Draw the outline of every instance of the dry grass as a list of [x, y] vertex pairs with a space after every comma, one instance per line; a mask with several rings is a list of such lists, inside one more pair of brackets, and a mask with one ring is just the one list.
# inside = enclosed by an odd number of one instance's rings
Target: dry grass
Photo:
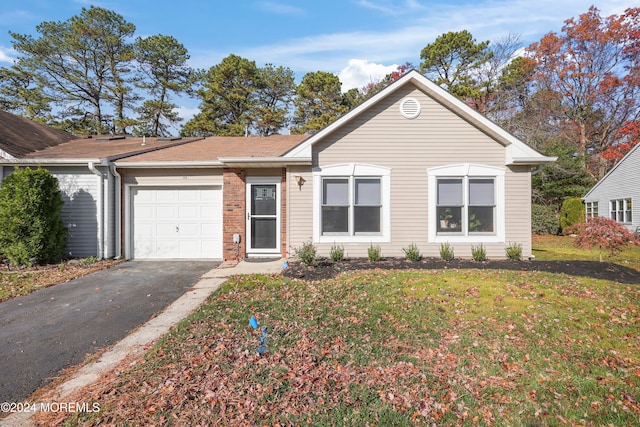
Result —
[[[285, 279], [280, 276], [246, 276], [231, 279], [195, 313], [177, 326], [140, 361], [82, 393], [81, 399], [101, 404], [99, 414], [67, 414], [64, 425], [427, 425], [635, 425], [640, 416], [640, 318], [640, 289], [633, 285], [540, 272], [457, 270], [405, 271], [375, 271], [346, 273], [334, 279], [312, 283]], [[261, 330], [249, 328], [248, 321], [253, 314], [268, 330], [266, 355], [257, 354]]]
[[4, 265], [0, 268], [0, 302], [19, 296], [24, 295], [49, 286], [64, 282], [98, 271], [111, 267], [119, 262], [114, 260], [97, 260], [88, 258], [88, 259], [75, 260], [58, 264], [26, 268], [10, 268]]

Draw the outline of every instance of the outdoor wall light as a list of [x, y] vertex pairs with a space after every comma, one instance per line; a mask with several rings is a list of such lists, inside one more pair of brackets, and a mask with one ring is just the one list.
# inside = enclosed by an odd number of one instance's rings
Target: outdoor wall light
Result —
[[300, 189], [305, 182], [305, 179], [300, 175], [294, 175], [296, 183], [297, 184]]

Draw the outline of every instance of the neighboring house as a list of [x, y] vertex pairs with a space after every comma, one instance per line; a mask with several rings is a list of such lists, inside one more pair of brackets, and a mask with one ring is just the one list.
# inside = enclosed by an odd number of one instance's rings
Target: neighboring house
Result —
[[62, 210], [62, 219], [68, 231], [66, 255], [74, 257], [96, 256], [100, 258], [108, 258], [120, 256], [120, 221], [115, 219], [120, 217], [120, 187], [119, 176], [111, 162], [116, 158], [185, 143], [189, 141], [159, 141], [155, 138], [146, 140], [143, 146], [143, 138], [128, 138], [113, 136], [86, 138], [77, 138], [65, 132], [50, 128], [11, 114], [0, 112], [0, 153], [6, 153], [0, 159], [0, 181], [18, 167], [44, 167], [58, 180], [64, 203]]
[[[40, 150], [66, 142], [78, 138], [66, 132], [40, 124], [31, 120], [5, 112], [0, 110], [0, 159], [11, 159], [18, 158], [35, 151]], [[0, 181], [2, 176], [0, 173]]]
[[[507, 244], [521, 243], [524, 258], [531, 256], [531, 172], [541, 165], [556, 159], [541, 155], [415, 71], [411, 72], [314, 135], [276, 135], [269, 137], [214, 137], [158, 147], [152, 150], [113, 152], [117, 141], [102, 142], [103, 152], [80, 153], [82, 144], [75, 142], [28, 155], [23, 161], [52, 169], [77, 167], [82, 176], [100, 176], [101, 190], [85, 198], [98, 214], [100, 256], [163, 259], [176, 258], [237, 260], [248, 256], [265, 257], [291, 256], [304, 242], [312, 242], [324, 257], [334, 245], [343, 246], [347, 257], [366, 256], [370, 245], [380, 246], [383, 256], [402, 257], [402, 249], [415, 242], [424, 256], [439, 256], [440, 245], [448, 241], [458, 257], [471, 257], [471, 246], [483, 243], [489, 257], [504, 257]], [[77, 212], [77, 216], [93, 218], [93, 214]]]
[[623, 224], [631, 231], [637, 231], [640, 226], [640, 144], [637, 144], [600, 180], [594, 186], [583, 198], [586, 208], [587, 218], [597, 216], [604, 216], [615, 220]]

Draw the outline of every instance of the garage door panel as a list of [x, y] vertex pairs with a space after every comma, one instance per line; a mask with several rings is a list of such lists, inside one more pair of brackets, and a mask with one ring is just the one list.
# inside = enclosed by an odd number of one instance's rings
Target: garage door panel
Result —
[[218, 259], [222, 258], [222, 190], [218, 187], [145, 187], [132, 189], [132, 246], [133, 258], [208, 258]]
[[186, 218], [195, 219], [206, 218], [206, 216], [211, 210], [211, 205], [207, 208], [201, 208], [198, 206], [181, 206], [178, 209], [178, 214], [180, 217], [180, 219], [188, 219]]

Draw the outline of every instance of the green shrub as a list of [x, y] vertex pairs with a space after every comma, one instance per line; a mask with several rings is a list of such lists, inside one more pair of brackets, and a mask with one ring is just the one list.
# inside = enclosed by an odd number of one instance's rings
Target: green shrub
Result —
[[80, 260], [80, 264], [84, 267], [87, 267], [95, 263], [99, 260], [96, 256], [92, 256], [90, 257], [84, 258]]
[[582, 199], [578, 198], [568, 198], [564, 200], [561, 208], [559, 222], [560, 228], [563, 234], [569, 234], [572, 226], [585, 221], [585, 208]]
[[381, 257], [381, 250], [380, 246], [375, 246], [371, 245], [368, 249], [368, 260], [371, 262], [375, 262], [380, 261]]
[[472, 245], [471, 249], [472, 253], [472, 256], [473, 260], [478, 261], [484, 261], [487, 259], [486, 250], [481, 243], [478, 245]]
[[57, 179], [44, 169], [17, 168], [12, 174], [5, 178], [0, 189], [0, 250], [10, 263], [16, 265], [25, 265], [55, 263], [61, 260], [66, 242], [67, 232], [61, 219], [61, 211], [63, 202]]
[[445, 242], [440, 244], [440, 258], [446, 261], [449, 261], [454, 259], [454, 250], [452, 246], [447, 242]]
[[330, 253], [330, 257], [334, 262], [338, 262], [343, 260], [344, 258], [344, 249], [342, 246], [338, 246], [334, 244], [331, 248]]
[[317, 256], [316, 249], [311, 242], [306, 242], [302, 244], [302, 246], [297, 248], [295, 247], [293, 248], [294, 252], [294, 256], [300, 260], [304, 264], [307, 266], [315, 266], [317, 263]]
[[404, 253], [407, 260], [414, 261], [418, 261], [421, 259], [421, 255], [419, 249], [415, 243], [411, 243], [407, 248], [402, 249]]
[[513, 260], [520, 260], [522, 256], [522, 245], [518, 243], [511, 243], [505, 248], [507, 258]]
[[532, 204], [532, 234], [541, 235], [546, 235], [548, 234], [555, 235], [559, 234], [559, 219], [557, 210], [555, 206], [542, 205], [538, 204]]

